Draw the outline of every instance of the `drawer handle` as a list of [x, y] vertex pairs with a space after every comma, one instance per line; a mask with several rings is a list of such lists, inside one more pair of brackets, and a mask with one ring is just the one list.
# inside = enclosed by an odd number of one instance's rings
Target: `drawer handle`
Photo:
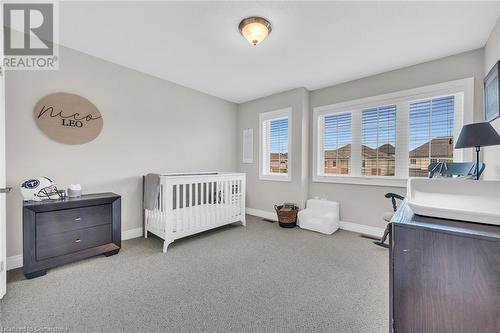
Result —
[[81, 242], [81, 239], [76, 239], [75, 242], [77, 243]]
[[75, 217], [75, 221], [80, 221], [81, 219], [81, 217], [77, 217], [76, 219]]

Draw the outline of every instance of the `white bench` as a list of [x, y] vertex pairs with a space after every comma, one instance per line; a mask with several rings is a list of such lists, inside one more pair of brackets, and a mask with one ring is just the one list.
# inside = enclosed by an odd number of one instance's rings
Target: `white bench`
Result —
[[324, 199], [315, 198], [307, 200], [306, 209], [299, 211], [298, 216], [298, 223], [300, 228], [314, 231], [326, 234], [332, 234], [339, 229], [340, 224], [339, 221], [339, 206], [338, 202], [328, 201]]

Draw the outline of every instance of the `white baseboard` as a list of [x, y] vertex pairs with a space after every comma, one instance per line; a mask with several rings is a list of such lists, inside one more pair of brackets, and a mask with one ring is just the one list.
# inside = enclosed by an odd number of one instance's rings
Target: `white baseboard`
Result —
[[[380, 237], [383, 235], [384, 229], [382, 228], [364, 225], [351, 222], [344, 221], [340, 221], [340, 229], [353, 232], [375, 237]], [[246, 208], [246, 212], [247, 214], [275, 221], [277, 220], [276, 214], [272, 212], [269, 212], [262, 210], [250, 208]]]
[[[7, 270], [9, 270], [23, 267], [23, 256], [24, 255], [20, 254], [16, 255], [8, 257], [7, 258], [6, 262]], [[124, 231], [122, 231], [121, 235], [121, 239], [123, 240], [127, 240], [135, 238], [142, 237], [143, 235], [143, 228], [141, 227], [142, 228], [137, 228]]]
[[246, 208], [246, 214], [255, 216], [263, 218], [274, 221], [277, 221], [277, 218], [276, 213], [272, 212], [269, 212], [262, 210], [250, 208]]
[[10, 270], [22, 267], [23, 265], [23, 255], [21, 254], [17, 255], [15, 255], [13, 256], [7, 257], [6, 262], [7, 271], [8, 270]]
[[123, 240], [127, 240], [135, 238], [142, 237], [143, 235], [143, 229], [141, 226], [140, 228], [130, 229], [131, 230], [122, 231], [121, 235], [121, 239]]
[[384, 233], [384, 229], [382, 228], [364, 225], [345, 221], [340, 221], [340, 229], [353, 232], [359, 233], [365, 235], [376, 237], [380, 238], [383, 234]]

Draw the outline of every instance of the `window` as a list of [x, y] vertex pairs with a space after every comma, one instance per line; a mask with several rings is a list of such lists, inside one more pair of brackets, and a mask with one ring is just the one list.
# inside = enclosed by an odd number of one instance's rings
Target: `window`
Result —
[[291, 155], [290, 149], [291, 127], [291, 109], [286, 109], [260, 114], [260, 174], [261, 179], [290, 181], [290, 170], [291, 166], [289, 162]]
[[269, 129], [269, 135], [268, 139], [270, 146], [270, 151], [269, 155], [270, 161], [267, 171], [271, 174], [276, 173], [284, 174], [288, 173], [288, 118], [279, 119], [273, 120], [268, 121], [266, 125]]
[[395, 157], [396, 135], [396, 105], [389, 106], [380, 107], [364, 110], [362, 112], [362, 176], [395, 176]]
[[323, 163], [325, 166], [321, 173], [326, 174], [350, 174], [351, 146], [351, 113], [345, 113], [343, 114], [338, 114], [325, 116], [320, 119], [322, 148], [321, 146]]
[[346, 102], [314, 108], [313, 127], [313, 181], [395, 186], [406, 186], [407, 177], [428, 176], [427, 166], [434, 161], [460, 161], [472, 159], [470, 150], [454, 150], [454, 138], [459, 134], [462, 124], [473, 122], [473, 102], [474, 82], [472, 78], [459, 80]]
[[455, 100], [454, 96], [446, 96], [438, 98], [411, 102], [409, 110], [409, 129], [408, 133], [409, 147], [409, 157], [413, 163], [410, 163], [409, 172], [409, 176], [414, 177], [426, 177], [428, 174], [427, 168], [430, 163], [439, 162], [453, 162], [453, 156], [454, 117], [455, 109]]

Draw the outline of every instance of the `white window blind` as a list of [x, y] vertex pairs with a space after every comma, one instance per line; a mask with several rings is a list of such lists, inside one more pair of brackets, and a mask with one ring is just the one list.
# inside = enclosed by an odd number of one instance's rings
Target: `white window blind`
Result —
[[408, 131], [409, 153], [409, 177], [426, 177], [428, 173], [427, 169], [429, 164], [433, 162], [453, 162], [453, 141], [455, 118], [454, 120], [455, 106], [455, 96], [447, 96], [443, 97], [410, 102], [409, 111], [409, 127]]
[[260, 177], [266, 179], [289, 180], [290, 170], [290, 166], [289, 162], [290, 156], [290, 123], [291, 109], [285, 109], [262, 114], [261, 115], [261, 168]]
[[362, 111], [362, 145], [361, 149], [362, 157], [362, 176], [395, 176], [395, 170], [396, 124], [396, 105], [385, 106], [367, 109]]
[[288, 173], [288, 117], [283, 119], [271, 120], [268, 122], [270, 130], [269, 133], [269, 146], [270, 150], [269, 153], [270, 163], [269, 167], [268, 172], [272, 174], [275, 173]]
[[324, 166], [319, 172], [326, 175], [331, 174], [350, 174], [351, 170], [351, 157], [352, 151], [351, 147], [352, 135], [352, 117], [351, 113], [343, 113], [337, 114], [327, 115], [319, 118], [320, 138], [320, 146], [321, 162], [318, 164]]
[[473, 110], [474, 82], [473, 78], [469, 78], [401, 91], [313, 108], [313, 181], [352, 184], [394, 186], [406, 186], [408, 177], [428, 176], [428, 165], [433, 162], [458, 162], [472, 160], [470, 150], [454, 150], [454, 140], [459, 134], [463, 124], [473, 122]]

